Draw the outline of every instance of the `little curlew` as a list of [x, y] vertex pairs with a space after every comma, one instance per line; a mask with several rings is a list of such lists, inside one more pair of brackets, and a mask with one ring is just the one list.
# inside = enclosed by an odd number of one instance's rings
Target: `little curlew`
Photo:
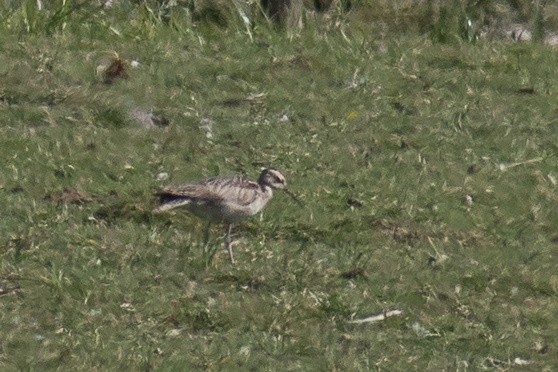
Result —
[[[300, 205], [300, 201], [287, 189], [285, 177], [277, 170], [273, 168], [267, 168], [261, 172], [257, 182], [251, 181], [241, 177], [215, 177], [180, 185], [163, 187], [156, 195], [160, 197], [160, 206], [153, 210], [156, 214], [173, 209], [184, 207], [196, 216], [209, 220], [209, 224], [214, 222], [226, 224], [225, 247], [232, 263], [234, 263], [231, 234], [233, 225], [261, 211], [273, 196], [273, 189], [281, 189], [290, 196]], [[206, 241], [209, 228], [206, 232]]]

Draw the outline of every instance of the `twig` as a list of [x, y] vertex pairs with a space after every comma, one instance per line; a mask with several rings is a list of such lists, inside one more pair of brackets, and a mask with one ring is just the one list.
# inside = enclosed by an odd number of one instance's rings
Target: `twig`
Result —
[[502, 171], [507, 170], [507, 169], [522, 165], [534, 163], [542, 161], [544, 159], [541, 157], [537, 158], [527, 160], [520, 162], [510, 163], [506, 164], [502, 163], [498, 165], [498, 168]]
[[362, 319], [352, 320], [348, 321], [348, 323], [355, 324], [370, 323], [384, 320], [392, 316], [402, 315], [403, 311], [395, 309], [396, 310], [391, 310], [383, 312], [379, 314]]

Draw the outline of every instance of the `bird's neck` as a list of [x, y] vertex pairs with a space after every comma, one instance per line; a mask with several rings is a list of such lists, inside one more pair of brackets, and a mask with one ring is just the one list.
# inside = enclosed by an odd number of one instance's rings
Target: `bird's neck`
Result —
[[260, 188], [263, 193], [269, 198], [271, 198], [273, 194], [273, 190], [269, 185], [265, 184], [260, 184]]

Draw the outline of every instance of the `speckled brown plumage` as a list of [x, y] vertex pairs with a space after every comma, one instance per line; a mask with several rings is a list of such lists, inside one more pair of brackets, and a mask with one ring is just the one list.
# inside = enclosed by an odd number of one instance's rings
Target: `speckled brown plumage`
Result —
[[211, 178], [180, 185], [163, 187], [157, 194], [160, 199], [160, 206], [153, 211], [159, 213], [173, 209], [183, 207], [199, 217], [205, 218], [212, 222], [225, 223], [227, 227], [225, 242], [231, 261], [234, 262], [232, 251], [232, 243], [230, 237], [232, 225], [261, 211], [273, 196], [273, 189], [284, 189], [290, 196], [295, 197], [286, 188], [286, 179], [278, 170], [271, 168], [267, 168], [261, 172], [258, 182], [251, 181], [241, 177], [231, 177], [227, 178], [219, 177]]

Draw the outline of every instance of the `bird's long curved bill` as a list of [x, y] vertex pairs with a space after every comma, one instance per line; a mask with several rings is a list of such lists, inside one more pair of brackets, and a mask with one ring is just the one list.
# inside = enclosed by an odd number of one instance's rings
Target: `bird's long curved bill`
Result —
[[293, 199], [300, 207], [304, 207], [304, 205], [298, 197], [293, 193], [289, 190], [285, 188], [285, 189], [282, 190]]

